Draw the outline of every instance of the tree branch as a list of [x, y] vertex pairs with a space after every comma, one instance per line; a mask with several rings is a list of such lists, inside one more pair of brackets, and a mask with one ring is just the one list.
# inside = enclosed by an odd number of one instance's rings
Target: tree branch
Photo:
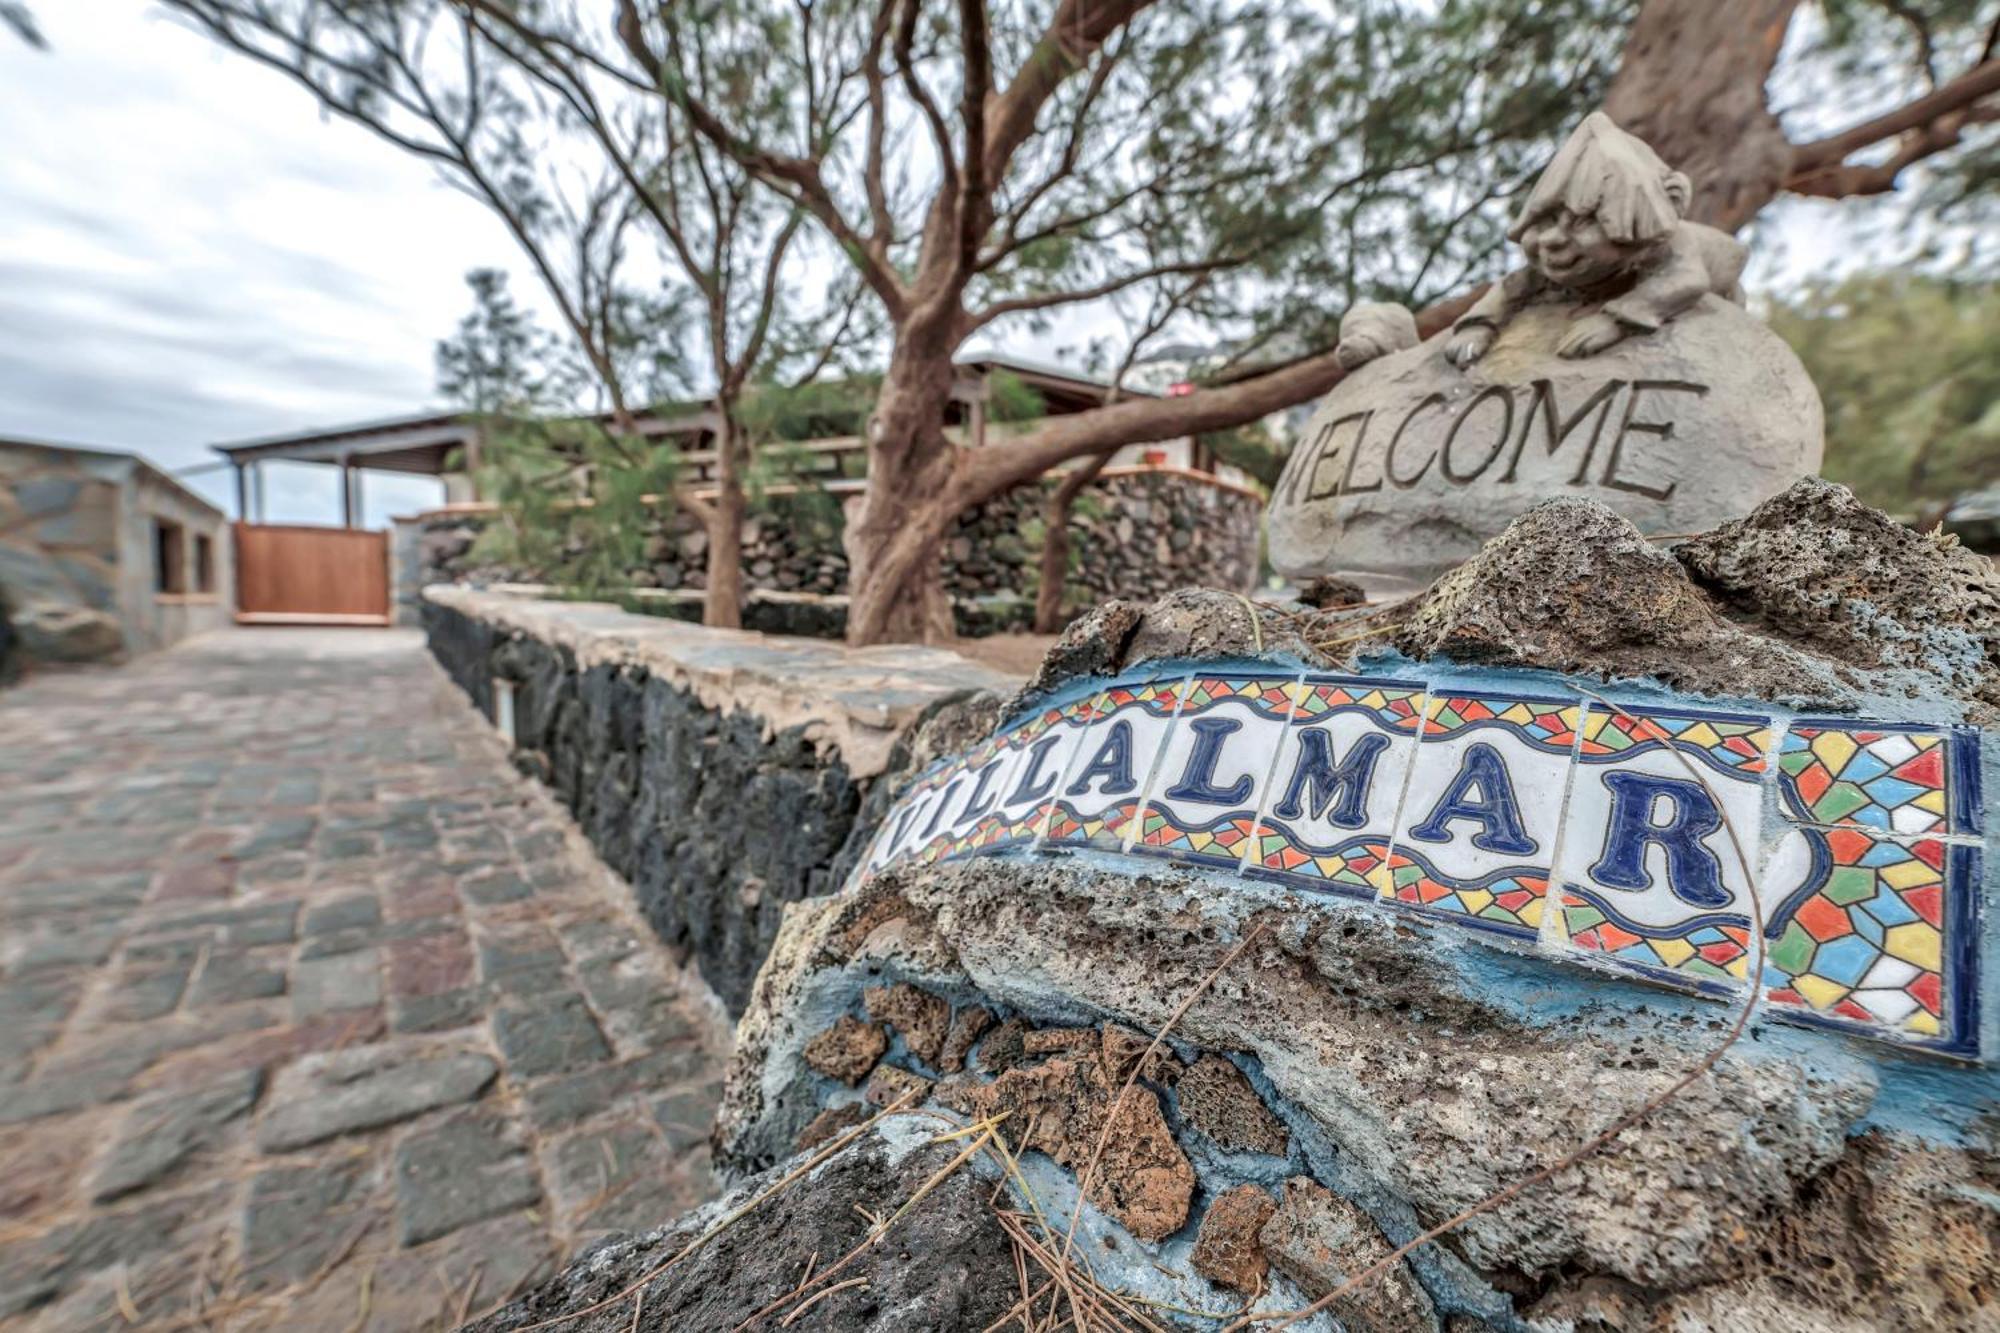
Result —
[[[987, 500], [1068, 460], [1120, 445], [1158, 441], [1234, 427], [1326, 393], [1345, 376], [1330, 350], [1230, 386], [1204, 389], [1172, 399], [1136, 399], [1054, 419], [1030, 434], [978, 450], [960, 450], [950, 486], [953, 500], [960, 509]], [[1446, 327], [1483, 294], [1483, 287], [1429, 306], [1417, 315], [1420, 334], [1427, 337]]]
[[1927, 95], [1838, 134], [1794, 147], [1787, 183], [1807, 177], [1824, 168], [1837, 166], [1858, 150], [1915, 130], [1922, 130], [2000, 90], [2000, 60], [1987, 60]]
[[961, 338], [1003, 316], [1104, 298], [1142, 282], [1161, 277], [1212, 273], [1244, 262], [1245, 256], [1223, 256], [1195, 261], [1186, 261], [1157, 265], [1129, 272], [1090, 287], [1007, 298], [995, 301], [978, 311], [967, 313], [961, 329]]
[[1046, 29], [1005, 91], [997, 98], [986, 119], [984, 178], [992, 182], [1004, 179], [1015, 151], [1032, 135], [1042, 106], [1074, 71], [1085, 66], [1102, 45], [1155, 0], [1062, 0]]

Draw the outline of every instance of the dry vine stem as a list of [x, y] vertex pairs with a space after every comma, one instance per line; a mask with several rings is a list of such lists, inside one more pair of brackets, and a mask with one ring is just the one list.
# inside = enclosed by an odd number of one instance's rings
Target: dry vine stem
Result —
[[740, 1333], [810, 1290], [819, 1286], [882, 1240], [894, 1224], [955, 1172], [969, 1162], [989, 1143], [1003, 1115], [980, 1125], [984, 1132], [949, 1163], [930, 1176], [891, 1216], [869, 1231], [858, 1244], [838, 1261], [749, 1315], [733, 1328], [730, 1333]]
[[[1724, 1039], [1667, 1088], [1617, 1119], [1611, 1126], [1560, 1159], [1499, 1190], [1417, 1236], [1310, 1305], [1294, 1310], [1247, 1316], [1229, 1325], [1222, 1333], [1232, 1333], [1274, 1320], [1273, 1328], [1283, 1329], [1322, 1311], [1347, 1294], [1378, 1279], [1411, 1252], [1585, 1160], [1670, 1102], [1711, 1070], [1745, 1032], [1757, 1008], [1763, 969], [1765, 920], [1756, 880], [1747, 852], [1721, 800], [1715, 802], [1733, 850], [1744, 874], [1752, 924], [1745, 1000]], [[1713, 788], [1664, 730], [1633, 716], [1624, 708], [1585, 686], [1573, 687], [1633, 725], [1636, 739], [1659, 739], [1698, 784], [1713, 797]]]
[[675, 1264], [757, 1209], [867, 1132], [883, 1118], [900, 1111], [916, 1096], [916, 1090], [912, 1088], [868, 1120], [835, 1139], [828, 1146], [737, 1210], [722, 1219], [674, 1254], [618, 1293], [590, 1305], [524, 1326], [515, 1333], [527, 1333], [565, 1323], [615, 1306], [636, 1294], [643, 1296], [643, 1290]]

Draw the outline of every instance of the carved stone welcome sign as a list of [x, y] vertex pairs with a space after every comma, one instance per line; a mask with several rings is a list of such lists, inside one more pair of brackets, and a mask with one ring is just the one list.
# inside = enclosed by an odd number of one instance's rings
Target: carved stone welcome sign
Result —
[[1655, 704], [1614, 706], [1542, 683], [1325, 676], [1270, 664], [1235, 670], [1165, 667], [1120, 678], [1019, 719], [968, 754], [937, 764], [899, 796], [856, 876], [865, 879], [892, 867], [983, 855], [1079, 853], [1152, 858], [1349, 898], [1696, 991], [1738, 995], [1755, 974], [1774, 1013], [1963, 1056], [1976, 1053], [1982, 828], [1978, 731], [1964, 728]]
[[1338, 359], [1352, 373], [1327, 396], [1288, 463], [1267, 513], [1272, 564], [1287, 575], [1354, 574], [1425, 580], [1466, 558], [1514, 518], [1550, 495], [1581, 491], [1621, 511], [1648, 535], [1700, 531], [1741, 514], [1818, 468], [1823, 449], [1821, 405], [1810, 380], [1789, 347], [1741, 309], [1744, 248], [1724, 232], [1683, 220], [1692, 185], [1600, 112], [1585, 118], [1538, 180], [1510, 232], [1529, 262], [1492, 285], [1452, 328], [1417, 346], [1414, 318], [1394, 305], [1357, 305], [1343, 320]]
[[1481, 359], [1462, 370], [1447, 357], [1448, 334], [1363, 366], [1329, 393], [1301, 438], [1271, 498], [1266, 519], [1272, 563], [1293, 578], [1340, 571], [1424, 580], [1465, 559], [1514, 518], [1552, 494], [1579, 493], [1604, 501], [1651, 535], [1701, 531], [1741, 514], [1818, 468], [1823, 447], [1821, 402], [1803, 368], [1782, 341], [1742, 309], [1711, 295], [1661, 330], [1583, 359], [1561, 359], [1554, 351], [1570, 321], [1570, 307], [1543, 304], [1514, 317]]

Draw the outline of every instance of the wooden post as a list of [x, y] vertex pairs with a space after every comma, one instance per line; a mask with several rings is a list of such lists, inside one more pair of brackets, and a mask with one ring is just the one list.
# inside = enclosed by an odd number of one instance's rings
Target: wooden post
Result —
[[251, 474], [253, 497], [254, 517], [251, 521], [262, 524], [266, 517], [266, 496], [264, 474], [262, 460], [251, 463]]
[[341, 497], [342, 527], [350, 529], [354, 527], [354, 492], [351, 466], [348, 459], [343, 457], [339, 464], [341, 487]]
[[239, 461], [233, 461], [236, 505], [236, 516], [239, 521], [245, 522], [249, 520], [247, 480], [244, 464]]

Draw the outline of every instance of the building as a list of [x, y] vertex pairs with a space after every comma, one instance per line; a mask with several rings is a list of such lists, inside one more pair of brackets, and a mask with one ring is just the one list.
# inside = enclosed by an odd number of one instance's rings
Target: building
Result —
[[[481, 453], [481, 427], [462, 413], [433, 412], [249, 440], [215, 446], [234, 469], [239, 515], [261, 523], [264, 514], [261, 466], [275, 462], [323, 464], [339, 472], [334, 484], [344, 526], [358, 526], [365, 474], [372, 470], [439, 478], [447, 505], [482, 501], [477, 482]], [[988, 419], [995, 378], [1003, 375], [1036, 393], [1045, 416], [1067, 415], [1103, 405], [1110, 390], [1101, 380], [1014, 358], [978, 356], [961, 361], [947, 414], [947, 430], [970, 447], [981, 447], [1023, 427]], [[693, 483], [708, 479], [714, 463], [715, 411], [696, 403], [684, 412], [642, 416], [637, 425], [646, 437], [676, 441]], [[1161, 466], [1214, 475], [1230, 484], [1247, 485], [1248, 477], [1214, 457], [1195, 436], [1120, 449], [1110, 461], [1110, 467]], [[804, 442], [801, 452], [819, 461], [826, 480], [858, 480], [864, 446], [857, 433]], [[1156, 396], [1149, 390], [1127, 388], [1127, 395]]]
[[8, 619], [14, 651], [31, 661], [81, 661], [115, 658], [166, 646], [186, 636], [228, 624], [233, 595], [233, 564], [225, 514], [170, 476], [129, 452], [0, 439], [0, 615]]

